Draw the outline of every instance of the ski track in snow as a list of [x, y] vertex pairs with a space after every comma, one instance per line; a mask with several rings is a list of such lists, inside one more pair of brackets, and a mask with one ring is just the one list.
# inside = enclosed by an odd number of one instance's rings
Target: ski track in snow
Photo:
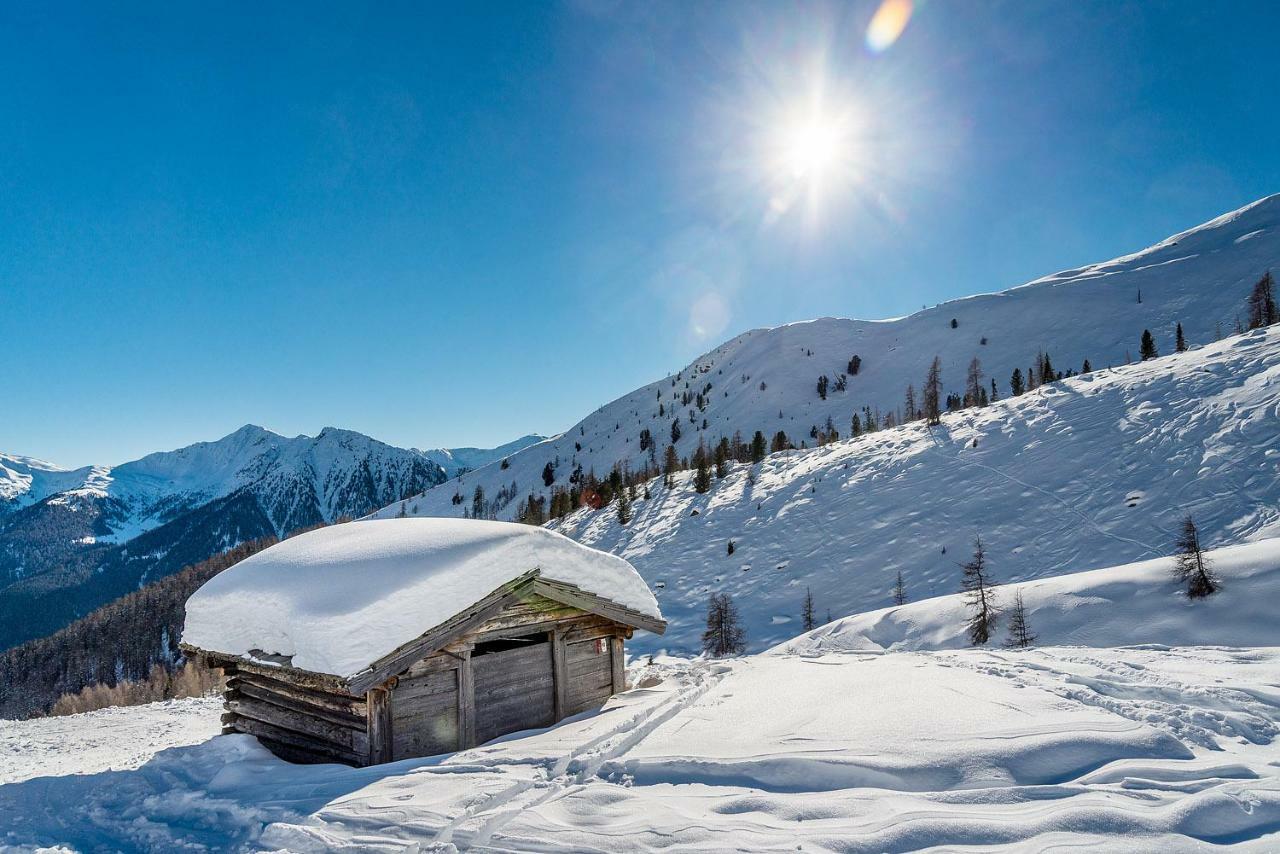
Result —
[[[52, 775], [0, 785], [0, 851], [63, 845], [64, 850], [374, 852], [582, 852], [770, 850], [857, 852], [948, 850], [967, 845], [993, 851], [1091, 850], [1124, 851], [1276, 850], [1280, 843], [1280, 648], [1078, 648], [757, 656], [718, 663], [669, 659], [631, 668], [631, 678], [660, 676], [662, 683], [618, 696], [605, 710], [455, 754], [365, 769], [290, 765], [272, 757], [243, 735], [161, 750], [142, 765], [75, 767], [87, 742], [119, 743], [153, 729], [159, 706], [0, 726], [81, 730], [65, 747], [42, 743]], [[213, 703], [184, 700], [216, 728]]]

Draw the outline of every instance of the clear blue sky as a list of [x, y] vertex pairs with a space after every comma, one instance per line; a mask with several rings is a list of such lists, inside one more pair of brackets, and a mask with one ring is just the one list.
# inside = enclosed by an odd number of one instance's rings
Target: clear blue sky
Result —
[[[877, 3], [575, 3], [5, 4], [0, 21], [0, 449], [69, 464], [111, 463], [221, 435], [249, 421], [289, 435], [342, 425], [399, 445], [495, 444], [529, 431], [559, 432], [596, 407], [748, 328], [825, 315], [883, 318], [1133, 250], [1280, 188], [1280, 113], [1276, 83], [1280, 3], [920, 2], [896, 43], [874, 52], [864, 37]], [[821, 88], [824, 114], [841, 116], [840, 168], [788, 182], [777, 175], [777, 141]]]

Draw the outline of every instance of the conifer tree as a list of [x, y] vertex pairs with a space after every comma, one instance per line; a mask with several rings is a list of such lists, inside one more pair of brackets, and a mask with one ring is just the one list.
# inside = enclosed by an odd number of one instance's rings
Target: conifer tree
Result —
[[1140, 357], [1143, 361], [1152, 359], [1158, 357], [1158, 352], [1152, 335], [1149, 330], [1144, 329], [1141, 337], [1140, 346]]
[[761, 462], [765, 458], [767, 450], [766, 441], [762, 431], [757, 430], [754, 435], [751, 444], [751, 460], [752, 464]]
[[1182, 522], [1180, 533], [1174, 544], [1177, 550], [1173, 571], [1176, 578], [1187, 586], [1187, 594], [1191, 599], [1208, 597], [1220, 588], [1220, 583], [1203, 553], [1197, 527], [1189, 514]]
[[821, 375], [817, 381], [817, 392], [821, 400], [825, 400], [827, 396], [829, 379], [826, 375]]
[[936, 425], [940, 423], [941, 409], [941, 364], [939, 356], [935, 356], [929, 369], [923, 390], [923, 406], [925, 417], [929, 425]]
[[745, 632], [741, 626], [737, 610], [730, 596], [726, 593], [713, 593], [709, 600], [705, 630], [702, 636], [702, 648], [705, 653], [713, 657], [722, 657], [742, 654], [745, 650]]
[[664, 457], [664, 486], [671, 489], [675, 483], [675, 475], [680, 469], [680, 461], [675, 448], [673, 444], [669, 444], [666, 449]]
[[985, 644], [989, 641], [998, 617], [994, 592], [995, 585], [992, 580], [980, 536], [975, 536], [973, 559], [961, 565], [963, 570], [962, 586], [967, 595], [966, 600], [971, 612], [968, 622], [968, 632], [971, 643], [976, 646]]
[[859, 372], [862, 359], [857, 355], [853, 355], [849, 361], [847, 368], [847, 373], [852, 376], [856, 376]]
[[709, 458], [705, 443], [700, 438], [698, 447], [695, 451], [693, 461], [695, 468], [694, 487], [696, 492], [700, 494], [708, 492], [711, 486], [711, 476]]
[[673, 445], [678, 443], [681, 436], [682, 429], [680, 425], [680, 420], [677, 418], [672, 420], [670, 433], [671, 437], [671, 442]]
[[1263, 277], [1255, 284], [1248, 301], [1248, 330], [1271, 325], [1280, 321], [1280, 309], [1278, 309], [1274, 292], [1274, 284], [1271, 272], [1267, 271]]
[[[904, 418], [905, 422], [910, 422], [915, 420], [917, 416], [917, 410], [914, 386], [908, 383], [904, 398]], [[855, 414], [854, 419], [858, 418]]]
[[1010, 612], [1008, 629], [1009, 636], [1004, 645], [1008, 648], [1026, 648], [1036, 641], [1036, 635], [1031, 632], [1028, 623], [1021, 589], [1019, 588], [1015, 594], [1014, 602]]
[[728, 445], [727, 440], [723, 439], [715, 446], [714, 456], [715, 474], [717, 479], [722, 479], [726, 477], [728, 473]]
[[544, 486], [549, 488], [555, 482], [555, 468], [552, 462], [548, 461], [544, 467], [542, 474], [542, 479], [544, 483]]
[[963, 401], [965, 407], [979, 406], [982, 388], [983, 373], [979, 359], [975, 356], [971, 361], [968, 368], [966, 378], [966, 386]]
[[863, 430], [862, 424], [859, 415], [855, 412], [852, 417], [850, 434], [851, 438], [856, 438], [862, 434]]
[[1176, 326], [1175, 352], [1185, 352], [1188, 348], [1180, 321]]
[[617, 506], [617, 518], [620, 524], [624, 526], [628, 524], [632, 518], [632, 499], [628, 490], [622, 490], [618, 493]]
[[788, 450], [792, 446], [785, 432], [780, 430], [775, 435], [771, 443], [770, 449], [772, 453]]
[[1085, 358], [1083, 362], [1081, 370], [1081, 374], [1087, 374], [1092, 371], [1092, 367], [1090, 363], [1089, 359]]
[[997, 402], [999, 398], [996, 380], [992, 376], [991, 381], [990, 402], [992, 403]]
[[813, 630], [816, 626], [814, 603], [810, 588], [806, 587], [806, 595], [802, 607], [802, 630], [806, 632]]
[[1019, 368], [1015, 368], [1010, 378], [1011, 392], [1012, 396], [1019, 396], [1024, 393], [1024, 387], [1022, 373]]
[[730, 539], [727, 543], [727, 555], [732, 556], [736, 548], [734, 540]]
[[893, 589], [893, 598], [894, 604], [900, 606], [906, 604], [908, 600], [907, 594], [901, 569], [898, 569], [895, 585]]

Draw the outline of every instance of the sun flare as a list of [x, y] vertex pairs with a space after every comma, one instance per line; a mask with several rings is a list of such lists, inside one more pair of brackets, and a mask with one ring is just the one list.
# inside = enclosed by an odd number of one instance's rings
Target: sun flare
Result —
[[785, 168], [794, 178], [821, 178], [840, 162], [849, 141], [846, 134], [838, 123], [824, 117], [819, 117], [798, 124], [786, 131], [782, 148]]

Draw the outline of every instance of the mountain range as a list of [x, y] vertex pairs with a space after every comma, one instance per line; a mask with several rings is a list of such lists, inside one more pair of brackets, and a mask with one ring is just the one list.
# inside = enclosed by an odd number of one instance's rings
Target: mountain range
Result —
[[221, 439], [154, 454], [117, 466], [90, 466], [69, 470], [28, 457], [0, 453], [0, 647], [47, 634], [91, 609], [147, 582], [245, 541], [361, 515], [439, 483], [468, 466], [481, 466], [541, 437], [529, 437], [492, 450], [471, 448], [424, 451], [394, 447], [352, 431], [328, 427], [315, 436], [285, 437], [251, 424]]

